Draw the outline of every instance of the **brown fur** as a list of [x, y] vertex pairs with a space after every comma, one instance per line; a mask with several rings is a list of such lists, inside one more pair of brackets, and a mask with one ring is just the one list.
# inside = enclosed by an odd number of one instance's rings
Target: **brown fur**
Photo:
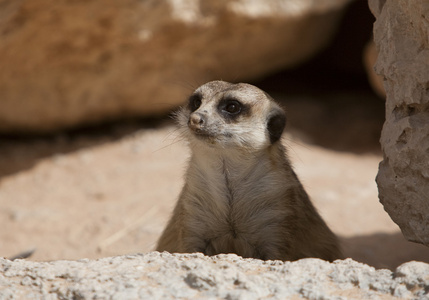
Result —
[[[272, 99], [256, 87], [246, 84], [232, 84], [220, 81], [215, 81], [202, 86], [195, 92], [202, 95], [201, 106], [192, 113], [187, 106], [178, 113], [179, 124], [188, 140], [192, 151], [188, 169], [185, 176], [185, 184], [172, 215], [156, 247], [157, 251], [182, 252], [201, 252], [207, 255], [213, 255], [221, 253], [235, 253], [241, 256], [273, 260], [294, 260], [306, 257], [316, 257], [331, 261], [342, 257], [336, 238], [314, 208], [292, 168], [283, 145], [278, 141], [270, 142], [270, 137], [267, 127], [268, 120], [272, 114], [284, 113]], [[250, 108], [250, 113], [236, 116], [233, 122], [224, 118], [217, 107], [219, 100], [232, 97]], [[188, 124], [191, 114], [205, 120], [199, 124]]]

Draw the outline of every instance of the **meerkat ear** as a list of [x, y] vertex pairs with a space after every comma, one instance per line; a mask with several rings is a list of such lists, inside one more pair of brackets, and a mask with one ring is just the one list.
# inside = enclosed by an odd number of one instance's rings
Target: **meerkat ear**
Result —
[[282, 134], [286, 124], [286, 117], [285, 113], [280, 107], [276, 107], [269, 115], [267, 125], [267, 127], [270, 139], [271, 144], [273, 144], [279, 140]]

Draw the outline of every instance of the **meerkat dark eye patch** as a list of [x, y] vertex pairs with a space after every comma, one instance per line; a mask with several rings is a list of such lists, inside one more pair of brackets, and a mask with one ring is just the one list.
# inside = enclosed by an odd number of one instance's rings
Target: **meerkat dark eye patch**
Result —
[[228, 102], [223, 109], [226, 112], [233, 115], [235, 114], [239, 114], [241, 111], [241, 105], [238, 101], [232, 100]]
[[233, 120], [240, 115], [249, 111], [249, 107], [248, 106], [241, 103], [241, 102], [234, 98], [230, 97], [226, 97], [222, 99], [221, 99], [219, 103], [218, 108], [219, 112], [223, 115], [226, 120]]
[[192, 94], [189, 98], [188, 102], [188, 106], [191, 112], [193, 112], [198, 109], [201, 105], [202, 101], [202, 95], [198, 93], [194, 94]]
[[278, 109], [270, 115], [267, 123], [267, 127], [270, 139], [271, 144], [273, 144], [279, 140], [283, 132], [284, 128], [286, 124], [286, 117], [284, 112], [280, 109]]

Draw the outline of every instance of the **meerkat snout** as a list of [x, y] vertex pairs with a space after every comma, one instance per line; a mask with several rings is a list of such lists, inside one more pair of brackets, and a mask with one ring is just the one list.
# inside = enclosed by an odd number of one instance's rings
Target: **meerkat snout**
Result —
[[189, 118], [188, 125], [189, 128], [194, 131], [198, 131], [202, 129], [204, 126], [206, 117], [203, 115], [195, 112], [191, 114]]

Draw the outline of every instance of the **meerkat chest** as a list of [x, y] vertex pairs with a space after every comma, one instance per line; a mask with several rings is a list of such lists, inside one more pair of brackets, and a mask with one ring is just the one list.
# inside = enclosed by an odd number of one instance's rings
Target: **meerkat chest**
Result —
[[[220, 253], [236, 253], [245, 257], [259, 257], [260, 248], [275, 243], [277, 238], [281, 235], [279, 226], [287, 213], [281, 203], [281, 188], [274, 186], [272, 182], [278, 182], [274, 175], [269, 173], [262, 174], [259, 170], [235, 177], [230, 170], [222, 171], [207, 173], [203, 176], [199, 176], [195, 186], [191, 187], [189, 201], [187, 207], [189, 214], [188, 232], [193, 239], [199, 239], [203, 241], [204, 252], [209, 255]], [[262, 239], [266, 245], [258, 245]]]

